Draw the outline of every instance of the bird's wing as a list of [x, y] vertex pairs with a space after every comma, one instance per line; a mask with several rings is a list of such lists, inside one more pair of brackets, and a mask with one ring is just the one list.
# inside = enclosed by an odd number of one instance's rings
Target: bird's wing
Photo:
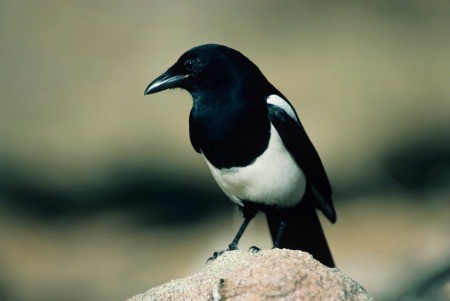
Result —
[[202, 153], [201, 149], [198, 143], [198, 136], [197, 138], [198, 132], [196, 128], [196, 125], [192, 116], [192, 110], [189, 117], [189, 128], [190, 140], [193, 147], [196, 152], [201, 153]]
[[288, 112], [280, 106], [268, 103], [269, 119], [279, 134], [284, 144], [306, 176], [307, 180], [310, 185], [311, 191], [315, 201], [316, 207], [321, 210], [330, 221], [334, 223], [336, 219], [336, 213], [331, 199], [332, 191], [329, 181], [319, 156], [303, 127], [298, 119], [293, 119], [292, 112]]

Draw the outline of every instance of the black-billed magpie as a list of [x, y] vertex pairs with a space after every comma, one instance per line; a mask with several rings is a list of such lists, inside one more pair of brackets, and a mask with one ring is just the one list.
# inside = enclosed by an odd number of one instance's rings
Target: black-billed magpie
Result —
[[289, 102], [265, 77], [256, 65], [238, 51], [222, 45], [206, 44], [191, 49], [184, 53], [173, 66], [149, 84], [145, 90], [145, 95], [173, 88], [181, 88], [186, 90], [192, 95], [193, 105], [189, 119], [190, 140], [194, 149], [203, 155], [217, 183], [227, 196], [243, 210], [244, 222], [227, 250], [235, 250], [242, 235], [251, 219], [260, 211], [266, 214], [271, 234], [276, 248], [296, 249], [308, 252], [315, 258], [330, 267], [334, 267], [333, 259], [316, 212], [317, 207], [333, 224], [337, 218], [332, 201], [332, 189], [319, 156], [304, 129], [295, 110]]

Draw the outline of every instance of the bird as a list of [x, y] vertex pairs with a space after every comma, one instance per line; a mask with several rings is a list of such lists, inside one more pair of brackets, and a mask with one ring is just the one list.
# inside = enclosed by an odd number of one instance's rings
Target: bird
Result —
[[[336, 213], [332, 199], [332, 191], [330, 183], [318, 153], [307, 135], [295, 109], [284, 95], [271, 84], [255, 64], [240, 52], [224, 45], [214, 44], [204, 44], [193, 48], [183, 53], [175, 63], [146, 87], [144, 95], [152, 94], [169, 89], [179, 88], [185, 90], [192, 96], [193, 102], [189, 117], [189, 135], [192, 146], [197, 153], [202, 154], [217, 184], [233, 203], [242, 210], [243, 222], [234, 238], [225, 250], [213, 253], [212, 260], [226, 251], [237, 250], [239, 241], [251, 220], [260, 212], [266, 215], [274, 248], [283, 248], [308, 252], [317, 260], [328, 267], [335, 267], [335, 263], [323, 231], [316, 209], [320, 210], [333, 224], [336, 220]], [[260, 250], [256, 247], [252, 247], [254, 252]]]

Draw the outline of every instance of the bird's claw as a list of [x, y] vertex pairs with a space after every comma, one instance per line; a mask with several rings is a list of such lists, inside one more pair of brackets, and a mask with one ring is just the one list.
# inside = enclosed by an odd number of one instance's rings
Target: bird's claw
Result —
[[227, 251], [238, 250], [237, 244], [233, 242], [228, 246]]
[[208, 258], [206, 263], [208, 263], [215, 260], [221, 255], [227, 251], [239, 250], [236, 243], [231, 243], [226, 250], [223, 250], [214, 252], [212, 256]]
[[251, 246], [248, 251], [254, 254], [257, 253], [258, 253], [262, 250], [260, 248], [255, 246]]
[[208, 264], [208, 263], [213, 261], [217, 259], [220, 255], [224, 253], [227, 250], [224, 250], [220, 251], [214, 252], [212, 256], [208, 258], [206, 263]]

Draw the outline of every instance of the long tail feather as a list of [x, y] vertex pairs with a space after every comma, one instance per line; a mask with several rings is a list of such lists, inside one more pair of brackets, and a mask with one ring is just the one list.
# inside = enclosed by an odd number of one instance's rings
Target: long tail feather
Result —
[[284, 219], [286, 222], [285, 228], [281, 238], [279, 247], [282, 248], [305, 251], [309, 253], [317, 260], [329, 267], [335, 267], [334, 261], [318, 217], [311, 194], [307, 193], [299, 204], [294, 209], [286, 210], [272, 210], [266, 213], [267, 218], [272, 239], [275, 241], [281, 220]]

